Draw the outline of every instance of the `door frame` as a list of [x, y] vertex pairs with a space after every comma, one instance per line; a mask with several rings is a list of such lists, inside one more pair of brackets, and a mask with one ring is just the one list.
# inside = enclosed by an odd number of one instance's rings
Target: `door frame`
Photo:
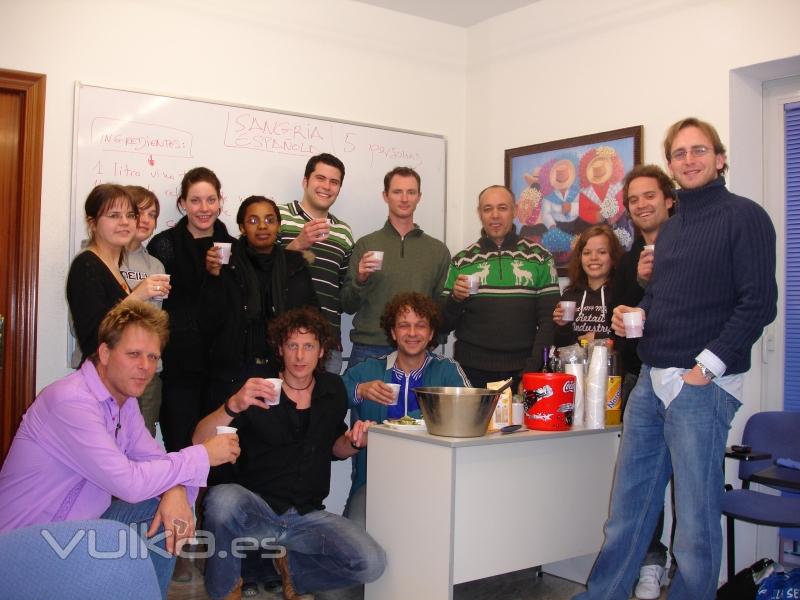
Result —
[[2, 395], [5, 400], [0, 410], [0, 455], [4, 458], [23, 413], [33, 400], [35, 395], [39, 248], [43, 142], [44, 132], [46, 75], [0, 69], [0, 89], [22, 95], [23, 119], [19, 143], [20, 178], [19, 197], [10, 201], [18, 203], [17, 251], [9, 254], [9, 281], [8, 312], [6, 316], [4, 373]]

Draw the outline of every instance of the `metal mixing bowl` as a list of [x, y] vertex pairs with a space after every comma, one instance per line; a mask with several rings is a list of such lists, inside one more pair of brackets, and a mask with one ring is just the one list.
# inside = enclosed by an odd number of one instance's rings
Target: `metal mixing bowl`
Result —
[[429, 433], [433, 435], [453, 437], [479, 437], [484, 435], [500, 396], [500, 392], [481, 388], [437, 387], [420, 387], [414, 389]]

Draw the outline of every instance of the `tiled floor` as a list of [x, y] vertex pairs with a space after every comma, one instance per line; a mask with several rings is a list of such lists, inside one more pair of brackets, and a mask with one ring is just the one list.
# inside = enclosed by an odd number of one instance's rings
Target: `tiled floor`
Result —
[[[543, 577], [537, 577], [535, 571], [531, 569], [457, 585], [454, 592], [454, 600], [567, 600], [585, 588], [581, 585], [556, 577], [545, 574]], [[192, 581], [185, 583], [172, 582], [167, 600], [208, 600], [203, 588], [202, 576], [195, 568]], [[256, 599], [261, 600], [281, 600], [282, 595], [265, 592], [262, 587]], [[317, 600], [325, 600], [326, 595], [319, 595]], [[662, 599], [666, 599], [666, 591], [662, 590]], [[420, 598], [419, 600], [437, 600]]]

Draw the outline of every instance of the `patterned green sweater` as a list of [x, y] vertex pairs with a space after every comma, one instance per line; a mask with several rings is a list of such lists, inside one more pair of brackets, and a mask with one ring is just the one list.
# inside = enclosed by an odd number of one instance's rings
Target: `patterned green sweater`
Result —
[[[505, 371], [509, 370], [536, 371], [541, 368], [543, 347], [551, 345], [555, 326], [551, 315], [560, 296], [557, 274], [552, 257], [542, 246], [518, 237], [515, 233], [510, 233], [500, 247], [484, 236], [453, 257], [446, 284], [441, 296], [446, 332], [455, 330], [454, 359], [464, 366], [490, 371]], [[481, 280], [478, 293], [458, 303], [451, 294], [456, 277], [463, 275], [477, 274]]]

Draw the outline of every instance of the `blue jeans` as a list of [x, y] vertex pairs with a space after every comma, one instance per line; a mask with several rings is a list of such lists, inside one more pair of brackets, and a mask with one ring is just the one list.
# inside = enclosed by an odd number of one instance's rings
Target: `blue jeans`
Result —
[[629, 598], [663, 505], [666, 483], [673, 476], [676, 525], [673, 551], [678, 567], [669, 591], [669, 600], [714, 600], [716, 593], [721, 556], [721, 498], [724, 491], [723, 458], [729, 428], [740, 402], [713, 383], [702, 386], [685, 384], [667, 409], [653, 391], [649, 368], [643, 365], [641, 374], [626, 407], [621, 444], [616, 466], [609, 518], [605, 526], [605, 541], [587, 582], [587, 592], [577, 595], [574, 600], [625, 600]]
[[206, 563], [205, 582], [207, 593], [213, 598], [224, 598], [233, 588], [240, 576], [241, 552], [235, 552], [236, 547], [242, 548], [242, 538], [252, 538], [258, 541], [265, 550], [264, 555], [279, 556], [281, 546], [288, 552], [292, 583], [299, 593], [315, 592], [352, 586], [374, 581], [383, 573], [386, 561], [385, 552], [362, 528], [341, 516], [323, 511], [314, 511], [300, 516], [293, 507], [282, 515], [277, 515], [260, 496], [237, 484], [222, 484], [210, 489], [204, 500], [205, 529], [214, 536], [214, 551]]
[[[160, 502], [159, 497], [133, 504], [118, 500], [113, 500], [110, 506], [100, 518], [114, 520], [134, 527], [145, 542], [147, 540], [146, 535], [154, 517]], [[164, 538], [159, 536], [164, 530], [162, 525], [156, 535], [156, 541], [153, 545], [162, 551], [151, 548], [148, 542], [148, 555], [154, 567], [163, 599], [167, 597], [167, 593], [175, 564], [175, 555], [163, 556], [166, 554]]]
[[353, 344], [350, 356], [348, 360], [348, 369], [363, 361], [367, 358], [375, 358], [389, 354], [395, 350], [394, 346], [384, 345], [369, 345], [358, 343], [353, 343]]

